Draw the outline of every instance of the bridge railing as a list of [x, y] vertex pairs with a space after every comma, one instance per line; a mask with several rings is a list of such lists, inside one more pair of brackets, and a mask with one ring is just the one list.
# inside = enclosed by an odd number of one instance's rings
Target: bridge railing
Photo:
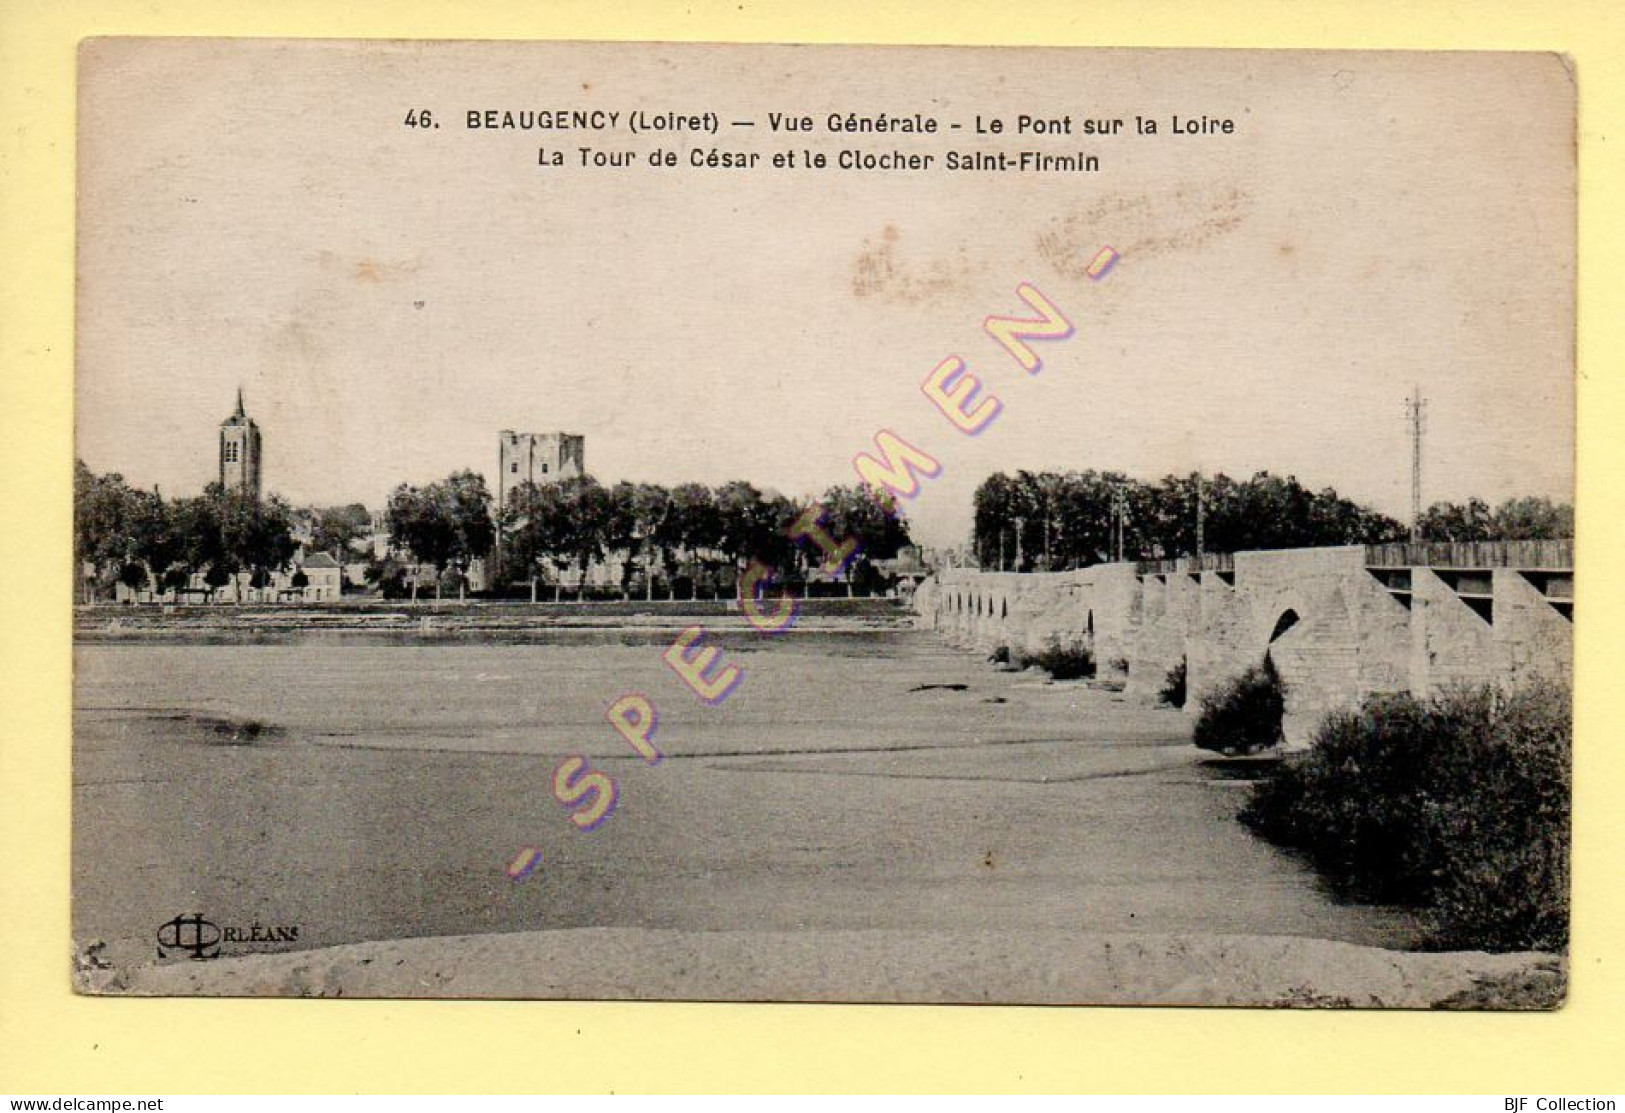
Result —
[[1394, 543], [1366, 547], [1366, 564], [1372, 568], [1421, 566], [1439, 568], [1476, 569], [1506, 567], [1528, 570], [1552, 570], [1573, 571], [1573, 539], [1506, 541]]
[[1136, 563], [1136, 570], [1139, 575], [1162, 574], [1182, 572], [1234, 572], [1234, 555], [1230, 553], [1207, 553], [1200, 556], [1188, 555], [1162, 560], [1140, 561]]

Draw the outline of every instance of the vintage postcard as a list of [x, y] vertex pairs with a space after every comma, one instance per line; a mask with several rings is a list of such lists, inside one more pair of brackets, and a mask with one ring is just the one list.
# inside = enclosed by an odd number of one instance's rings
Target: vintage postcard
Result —
[[1575, 74], [1558, 54], [1148, 50], [104, 38], [80, 46], [72, 981], [89, 994], [627, 999], [1539, 1009], [1561, 1005], [1567, 981], [1574, 473]]

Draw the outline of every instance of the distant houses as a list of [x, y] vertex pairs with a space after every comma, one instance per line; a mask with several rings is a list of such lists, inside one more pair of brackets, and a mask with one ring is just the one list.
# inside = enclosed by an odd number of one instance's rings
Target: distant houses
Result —
[[253, 574], [247, 571], [236, 572], [222, 587], [210, 588], [201, 572], [192, 574], [186, 587], [178, 590], [157, 590], [153, 587], [133, 588], [121, 583], [114, 586], [113, 602], [120, 603], [180, 602], [251, 603], [313, 603], [338, 601], [343, 593], [343, 567], [327, 553], [318, 552], [307, 556], [287, 569], [271, 572], [260, 587], [253, 586]]
[[294, 587], [291, 582], [297, 575], [290, 575], [290, 587], [300, 592], [300, 602], [320, 602], [337, 600], [342, 595], [343, 581], [343, 568], [333, 557], [324, 552], [317, 552], [308, 556], [298, 568], [304, 573], [306, 581], [302, 587]]

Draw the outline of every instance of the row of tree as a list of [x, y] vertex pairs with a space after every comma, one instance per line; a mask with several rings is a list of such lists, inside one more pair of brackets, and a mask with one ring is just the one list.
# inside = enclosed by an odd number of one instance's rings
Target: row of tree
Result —
[[[619, 566], [621, 592], [629, 595], [634, 578], [641, 579], [645, 596], [652, 599], [658, 579], [670, 594], [681, 577], [695, 590], [696, 570], [729, 587], [751, 559], [771, 567], [782, 582], [806, 582], [823, 558], [819, 549], [791, 537], [791, 527], [810, 504], [763, 491], [745, 481], [732, 481], [713, 488], [694, 482], [669, 488], [658, 484], [623, 482], [607, 487], [589, 475], [542, 484], [524, 483], [509, 492], [507, 504], [492, 514], [491, 497], [480, 475], [465, 471], [424, 487], [400, 485], [390, 497], [386, 518], [392, 541], [419, 561], [458, 571], [496, 550], [495, 583], [547, 582], [557, 591], [566, 582], [584, 583], [589, 568], [612, 558]], [[857, 537], [861, 543], [847, 582], [868, 576], [875, 560], [893, 558], [910, 540], [906, 525], [895, 513], [895, 505], [861, 487], [835, 486], [819, 500], [823, 526], [833, 538]]]
[[1407, 531], [1398, 521], [1348, 500], [1329, 488], [1315, 493], [1294, 479], [1261, 472], [1241, 483], [1225, 475], [1170, 475], [1150, 484], [1116, 472], [1091, 472], [994, 474], [975, 493], [974, 545], [981, 567], [1024, 571], [1070, 569], [1109, 561], [1161, 559], [1198, 552], [1198, 521], [1203, 551], [1217, 552], [1378, 542], [1403, 538]]
[[1474, 542], [1492, 540], [1538, 540], [1572, 538], [1574, 531], [1574, 510], [1572, 504], [1555, 502], [1544, 497], [1533, 496], [1509, 499], [1493, 509], [1481, 499], [1473, 498], [1461, 504], [1446, 501], [1434, 503], [1424, 514], [1420, 524], [1422, 541]]
[[[513, 489], [506, 507], [495, 508], [483, 477], [467, 469], [425, 486], [399, 485], [389, 498], [385, 519], [391, 548], [411, 561], [405, 568], [373, 560], [368, 578], [380, 582], [393, 575], [415, 596], [424, 566], [433, 566], [437, 593], [444, 581], [463, 583], [472, 562], [495, 555], [494, 582], [584, 582], [588, 568], [609, 558], [618, 559], [623, 593], [638, 576], [650, 598], [657, 578], [672, 592], [683, 568], [692, 593], [700, 574], [729, 589], [748, 560], [765, 562], [784, 582], [805, 582], [822, 559], [819, 549], [793, 540], [789, 529], [808, 506], [738, 480], [710, 488], [696, 482], [677, 486], [623, 482], [607, 488], [589, 475]], [[196, 497], [166, 500], [158, 492], [134, 489], [117, 473], [98, 475], [75, 462], [75, 556], [91, 573], [91, 598], [122, 583], [133, 589], [188, 590], [196, 574], [212, 592], [246, 571], [251, 587], [266, 587], [273, 572], [287, 568], [299, 550], [327, 552], [342, 564], [356, 560], [356, 545], [372, 534], [372, 516], [361, 503], [297, 512], [275, 494], [262, 500], [212, 484]], [[862, 542], [847, 581], [872, 573], [873, 561], [894, 557], [910, 538], [892, 503], [871, 495], [866, 487], [831, 487], [821, 500], [823, 528], [834, 538], [856, 537]]]
[[[1091, 471], [1063, 473], [1021, 471], [991, 476], [975, 491], [973, 541], [982, 568], [1025, 571], [1071, 569], [1114, 560], [1156, 560], [1198, 553], [1392, 542], [1408, 539], [1410, 529], [1395, 519], [1344, 497], [1333, 489], [1310, 490], [1293, 477], [1260, 472], [1241, 482], [1222, 474], [1169, 475], [1152, 484], [1119, 473]], [[1572, 537], [1573, 507], [1541, 498], [1511, 499], [1493, 512], [1480, 500], [1435, 503], [1420, 520], [1421, 539], [1435, 542]]]
[[210, 592], [226, 585], [237, 574], [248, 572], [251, 587], [264, 588], [273, 572], [285, 568], [296, 553], [292, 510], [278, 497], [260, 499], [211, 484], [200, 497], [165, 499], [157, 492], [131, 488], [118, 473], [95, 475], [81, 462], [75, 462], [75, 556], [82, 566], [90, 568], [89, 594], [110, 593], [119, 582], [135, 590], [155, 582], [161, 590], [188, 590], [193, 573], [201, 573]]
[[[494, 507], [483, 477], [466, 469], [423, 487], [402, 484], [390, 496], [385, 520], [392, 547], [440, 574], [461, 583], [473, 561], [496, 554], [493, 582], [584, 583], [587, 569], [610, 558], [618, 562], [623, 595], [637, 578], [650, 598], [659, 579], [671, 594], [680, 580], [707, 576], [726, 590], [749, 560], [763, 561], [787, 583], [807, 583], [824, 557], [815, 546], [791, 539], [791, 526], [809, 505], [739, 482], [674, 486], [624, 482], [606, 487], [590, 476], [516, 487], [504, 507]], [[1403, 524], [1326, 489], [1311, 492], [1295, 479], [1261, 472], [1239, 483], [1222, 474], [1171, 476], [1150, 484], [1113, 472], [1020, 472], [990, 476], [975, 493], [974, 546], [981, 567], [1023, 571], [1069, 569], [1116, 559], [1159, 559], [1198, 552], [1208, 552], [1389, 542], [1409, 536]], [[185, 590], [196, 573], [214, 590], [246, 571], [251, 586], [262, 587], [292, 560], [303, 536], [308, 551], [326, 551], [345, 564], [372, 529], [372, 517], [361, 503], [297, 513], [277, 496], [260, 499], [211, 485], [198, 497], [171, 499], [130, 487], [119, 474], [96, 475], [78, 461], [75, 474], [75, 552], [92, 571], [91, 591], [110, 592], [115, 584]], [[1573, 506], [1528, 496], [1492, 508], [1481, 500], [1433, 503], [1419, 522], [1423, 541], [1522, 540], [1573, 536]], [[862, 541], [847, 582], [873, 576], [873, 561], [894, 557], [911, 539], [895, 505], [862, 486], [834, 486], [818, 501], [829, 536]], [[387, 574], [382, 562], [373, 562], [373, 579]], [[414, 596], [419, 576], [414, 567], [409, 578]]]

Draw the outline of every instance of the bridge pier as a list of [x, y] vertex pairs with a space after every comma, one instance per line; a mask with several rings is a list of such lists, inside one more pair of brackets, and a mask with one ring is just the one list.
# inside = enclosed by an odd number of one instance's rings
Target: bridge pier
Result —
[[1429, 696], [1454, 683], [1515, 683], [1538, 676], [1567, 681], [1572, 677], [1572, 548], [1567, 542], [1458, 546], [1354, 546], [1236, 553], [1146, 565], [1117, 563], [1058, 573], [989, 573], [953, 569], [929, 580], [914, 597], [924, 625], [965, 646], [988, 652], [1003, 644], [1016, 653], [1041, 649], [1050, 641], [1091, 647], [1103, 677], [1115, 659], [1128, 660], [1125, 697], [1139, 704], [1155, 704], [1172, 668], [1186, 665], [1187, 714], [1194, 714], [1202, 695], [1270, 657], [1286, 686], [1285, 736], [1289, 747], [1306, 747], [1326, 712], [1356, 706], [1369, 693], [1406, 691]]

